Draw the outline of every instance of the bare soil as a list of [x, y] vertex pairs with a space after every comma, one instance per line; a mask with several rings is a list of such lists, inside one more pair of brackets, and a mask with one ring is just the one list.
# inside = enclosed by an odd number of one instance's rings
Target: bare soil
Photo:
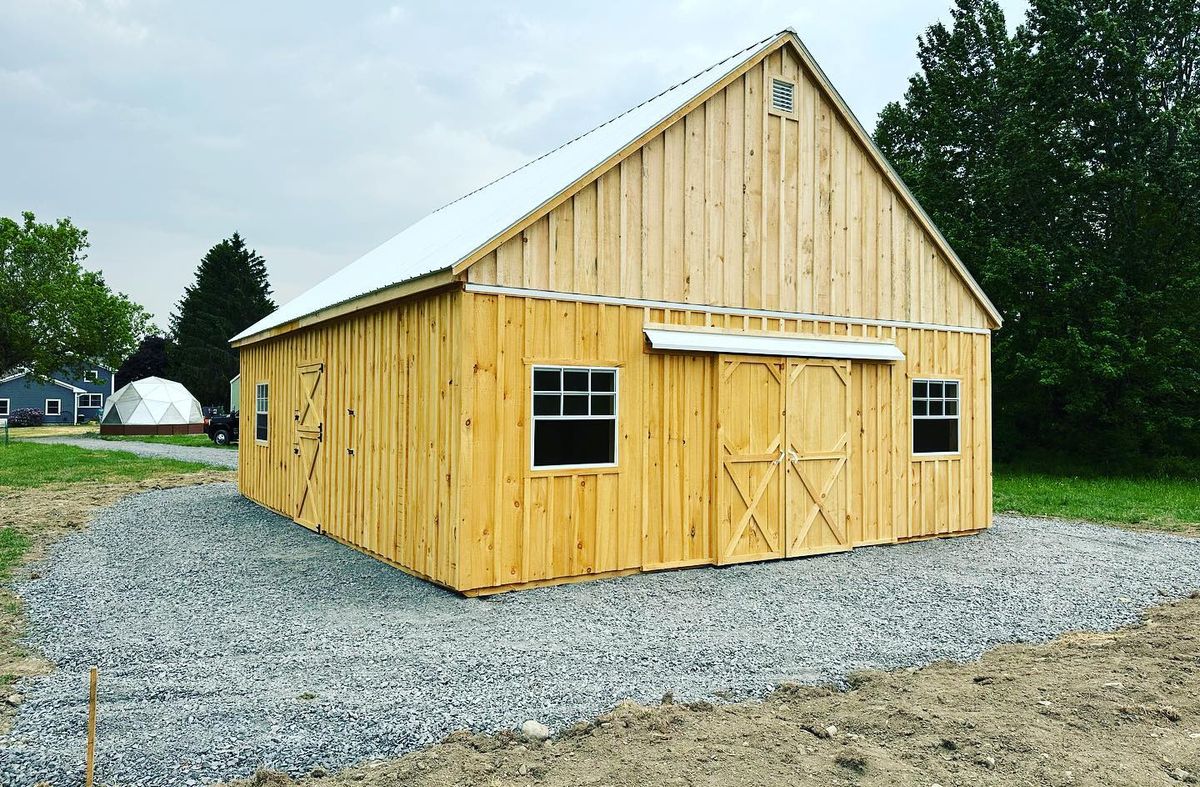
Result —
[[[159, 475], [145, 480], [110, 483], [88, 483], [17, 489], [0, 486], [0, 529], [12, 528], [29, 537], [31, 545], [13, 576], [17, 580], [36, 577], [34, 564], [43, 557], [48, 546], [69, 533], [85, 527], [96, 509], [111, 505], [127, 495], [150, 490], [190, 485], [234, 481], [236, 472], [212, 470], [192, 473]], [[52, 665], [18, 645], [25, 625], [21, 602], [8, 586], [0, 586], [0, 734], [7, 730], [16, 709], [3, 699], [9, 692], [7, 685], [14, 679], [48, 672]]]
[[[575, 787], [579, 785], [686, 785], [710, 787], [782, 787], [786, 785], [910, 785], [922, 787], [968, 785], [1152, 785], [1195, 784], [1200, 776], [1200, 594], [1150, 610], [1142, 624], [1112, 633], [1077, 633], [1043, 645], [1010, 645], [991, 650], [978, 663], [940, 663], [922, 669], [857, 674], [846, 692], [820, 687], [784, 686], [761, 702], [721, 705], [673, 703], [668, 696], [660, 707], [625, 704], [591, 722], [574, 725], [545, 743], [529, 743], [513, 733], [494, 735], [456, 733], [439, 745], [387, 762], [371, 763], [328, 776], [320, 772], [299, 781], [306, 787], [450, 787], [459, 785]], [[264, 771], [237, 785], [290, 785], [295, 782], [283, 775]]]

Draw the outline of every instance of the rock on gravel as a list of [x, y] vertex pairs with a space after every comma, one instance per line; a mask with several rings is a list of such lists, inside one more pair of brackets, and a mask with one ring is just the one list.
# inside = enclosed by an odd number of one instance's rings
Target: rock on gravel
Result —
[[527, 740], [531, 742], [541, 742], [546, 740], [550, 737], [551, 733], [550, 729], [545, 725], [535, 720], [527, 720], [521, 725], [520, 730], [522, 736]]
[[238, 464], [238, 449], [173, 445], [167, 444], [124, 440], [120, 441], [102, 440], [97, 438], [77, 437], [48, 437], [44, 438], [32, 438], [31, 442], [55, 443], [75, 446], [87, 449], [121, 451], [144, 456], [202, 463], [218, 467], [236, 469]]
[[98, 782], [125, 785], [187, 784], [250, 775], [260, 765], [298, 774], [407, 752], [458, 729], [511, 730], [533, 718], [555, 729], [597, 715], [625, 698], [652, 704], [670, 690], [678, 701], [736, 699], [764, 693], [780, 682], [842, 681], [857, 669], [909, 667], [943, 659], [970, 660], [997, 643], [1046, 640], [1073, 629], [1109, 630], [1134, 621], [1144, 608], [1200, 588], [1200, 541], [1076, 524], [998, 516], [996, 528], [976, 537], [872, 548], [821, 558], [642, 575], [472, 600], [453, 595], [295, 525], [241, 498], [229, 484], [145, 492], [102, 512], [92, 526], [55, 546], [39, 580], [20, 585], [31, 622], [29, 642], [59, 665], [57, 671], [13, 687], [26, 696], [10, 735], [0, 742], [0, 784], [77, 783], [82, 779], [88, 665], [100, 665]]

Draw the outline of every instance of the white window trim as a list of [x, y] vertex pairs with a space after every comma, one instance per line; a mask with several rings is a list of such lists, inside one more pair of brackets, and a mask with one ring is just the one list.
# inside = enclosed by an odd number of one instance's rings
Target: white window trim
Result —
[[3, 412], [0, 412], [0, 417], [6, 417], [10, 414], [11, 410], [10, 398], [0, 398], [0, 403], [3, 403]]
[[[61, 398], [48, 398], [45, 399], [43, 411], [44, 416], [62, 416], [62, 403]], [[54, 401], [57, 405], [57, 412], [51, 414], [49, 404]]]
[[86, 370], [83, 374], [83, 380], [86, 382], [98, 382], [100, 374], [98, 370]]
[[[619, 464], [619, 448], [620, 442], [617, 438], [616, 427], [620, 410], [620, 371], [618, 367], [608, 366], [582, 366], [544, 363], [530, 365], [528, 405], [530, 414], [529, 449], [529, 468], [533, 472], [564, 470], [617, 468]], [[611, 371], [614, 375], [613, 388], [613, 412], [612, 416], [575, 415], [541, 416], [533, 414], [535, 393], [534, 376], [537, 370]], [[614, 422], [614, 433], [613, 462], [607, 463], [564, 464], [556, 465], [536, 465], [534, 460], [536, 425], [538, 421], [569, 420], [582, 419], [589, 420], [605, 420]], [[590, 384], [589, 380], [589, 411], [590, 409]]]
[[[269, 425], [270, 421], [269, 408], [269, 404], [270, 398], [268, 381], [260, 381], [255, 383], [254, 398], [254, 413], [255, 417], [253, 426], [255, 443], [261, 445], [267, 445], [269, 436]], [[267, 432], [268, 438], [258, 438], [258, 415], [265, 415], [267, 418]], [[266, 409], [259, 410], [259, 401], [266, 401]], [[265, 395], [260, 397], [259, 392], [260, 387], [265, 389]]]
[[[77, 408], [98, 408], [103, 407], [103, 394], [99, 393], [92, 393], [82, 393], [78, 394], [77, 405], [76, 403]], [[99, 404], [84, 404], [84, 401], [92, 401], [93, 397], [99, 397]]]
[[[910, 424], [909, 443], [911, 455], [915, 457], [939, 457], [962, 456], [962, 449], [961, 429], [963, 410], [963, 385], [961, 379], [947, 376], [937, 377], [921, 377], [910, 377], [908, 393]], [[943, 420], [950, 416], [918, 416], [913, 413], [913, 406], [914, 398], [912, 390], [913, 384], [919, 382], [954, 382], [957, 386], [957, 412], [955, 416], [956, 430], [956, 440], [959, 450], [944, 452], [918, 452], [913, 449], [913, 431], [911, 427], [912, 423], [917, 420]]]

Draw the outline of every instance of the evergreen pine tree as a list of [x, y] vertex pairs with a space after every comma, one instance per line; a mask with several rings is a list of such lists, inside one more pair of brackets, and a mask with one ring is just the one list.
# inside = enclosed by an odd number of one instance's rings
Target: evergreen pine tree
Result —
[[168, 342], [163, 336], [151, 335], [143, 338], [134, 353], [125, 360], [117, 371], [115, 377], [115, 385], [118, 389], [131, 382], [152, 376], [167, 377], [167, 352]]
[[170, 377], [182, 383], [204, 405], [220, 405], [228, 399], [228, 381], [238, 372], [237, 352], [229, 344], [229, 339], [274, 310], [264, 259], [236, 233], [212, 247], [200, 262], [194, 283], [188, 286], [171, 318], [171, 343], [168, 349], [168, 372]]

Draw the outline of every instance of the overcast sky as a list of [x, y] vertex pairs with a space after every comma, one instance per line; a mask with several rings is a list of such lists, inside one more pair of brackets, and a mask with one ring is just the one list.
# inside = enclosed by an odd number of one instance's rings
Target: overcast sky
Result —
[[[726, 0], [531, 2], [170, 2], [166, 0], [0, 0], [0, 216], [32, 209], [42, 221], [68, 216], [91, 233], [88, 266], [103, 271], [109, 284], [149, 308], [162, 328], [205, 250], [237, 229], [266, 258], [277, 303], [285, 302], [438, 207], [775, 31], [794, 26], [868, 130], [885, 102], [900, 96], [916, 67], [915, 38], [928, 24], [947, 15], [950, 0], [801, 0], [736, 3]], [[1013, 24], [1024, 11], [1024, 0], [1001, 0]]]

